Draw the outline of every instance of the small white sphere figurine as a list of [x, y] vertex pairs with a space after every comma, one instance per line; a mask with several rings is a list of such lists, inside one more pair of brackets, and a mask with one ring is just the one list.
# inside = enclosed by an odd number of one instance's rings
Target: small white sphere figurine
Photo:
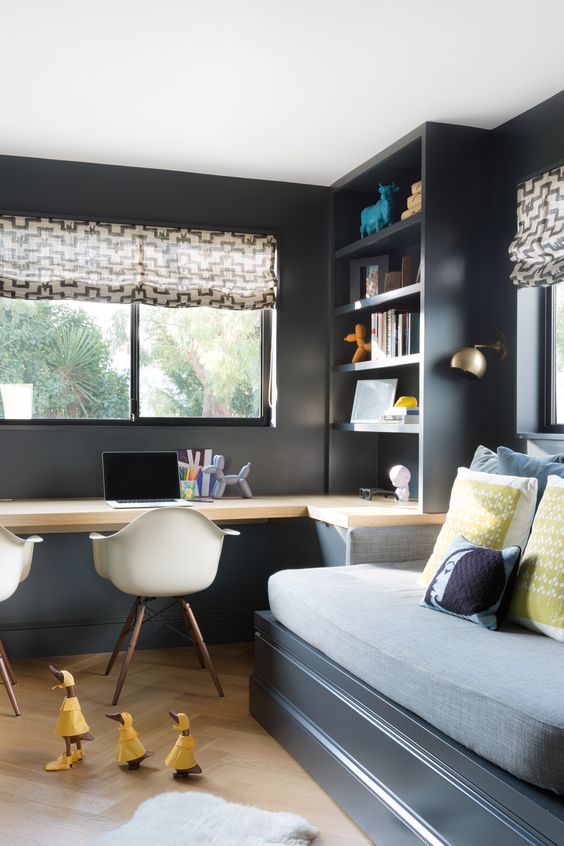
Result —
[[410, 471], [404, 465], [395, 465], [389, 472], [389, 476], [392, 484], [396, 489], [396, 495], [399, 501], [403, 502], [408, 501], [410, 497], [409, 484], [411, 477]]

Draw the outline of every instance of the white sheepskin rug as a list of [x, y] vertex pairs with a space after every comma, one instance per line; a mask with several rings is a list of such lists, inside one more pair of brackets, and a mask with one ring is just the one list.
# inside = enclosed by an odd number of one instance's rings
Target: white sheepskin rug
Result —
[[169, 846], [188, 846], [193, 843], [199, 846], [306, 846], [314, 840], [319, 832], [303, 818], [289, 813], [275, 813], [248, 806], [227, 802], [210, 794], [198, 792], [189, 793], [169, 792], [152, 798], [140, 804], [131, 820], [120, 828], [105, 835], [96, 842], [96, 846], [154, 846], [159, 843]]

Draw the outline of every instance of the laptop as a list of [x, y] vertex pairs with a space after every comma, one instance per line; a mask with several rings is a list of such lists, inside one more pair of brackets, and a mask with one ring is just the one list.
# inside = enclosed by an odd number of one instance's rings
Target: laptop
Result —
[[177, 455], [175, 451], [148, 452], [106, 452], [102, 453], [104, 495], [105, 503], [114, 509], [151, 508], [173, 506], [188, 506], [192, 503], [180, 498], [180, 491]]

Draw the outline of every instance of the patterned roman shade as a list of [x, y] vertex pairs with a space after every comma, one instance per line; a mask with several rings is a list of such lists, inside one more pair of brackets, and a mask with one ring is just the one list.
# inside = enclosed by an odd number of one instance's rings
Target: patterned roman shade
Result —
[[564, 165], [539, 176], [531, 178], [518, 186], [517, 199], [517, 232], [509, 248], [510, 257], [515, 264], [511, 277], [515, 285], [523, 287], [535, 287], [551, 285], [564, 280]]
[[0, 297], [55, 300], [62, 299], [91, 300], [115, 303], [140, 303], [170, 307], [189, 307], [208, 306], [227, 309], [250, 310], [271, 308], [275, 305], [277, 286], [275, 271], [276, 239], [270, 235], [125, 224], [11, 216], [0, 216]]

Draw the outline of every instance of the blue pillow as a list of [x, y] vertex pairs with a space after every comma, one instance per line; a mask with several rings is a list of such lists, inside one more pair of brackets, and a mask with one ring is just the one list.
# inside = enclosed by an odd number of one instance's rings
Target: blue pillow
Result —
[[479, 445], [476, 450], [469, 468], [471, 470], [496, 474], [498, 473], [498, 458], [496, 453], [490, 449], [482, 445]]
[[458, 536], [449, 547], [420, 604], [425, 607], [465, 619], [492, 630], [498, 629], [507, 611], [509, 596], [508, 586], [513, 583], [512, 577], [515, 572], [522, 551], [517, 545], [501, 550], [497, 550], [472, 544], [462, 536]]
[[549, 456], [545, 459], [516, 452], [506, 447], [498, 447], [497, 453], [498, 461], [498, 473], [502, 475], [537, 478], [538, 482], [537, 506], [545, 490], [549, 474], [564, 478], [564, 454]]

